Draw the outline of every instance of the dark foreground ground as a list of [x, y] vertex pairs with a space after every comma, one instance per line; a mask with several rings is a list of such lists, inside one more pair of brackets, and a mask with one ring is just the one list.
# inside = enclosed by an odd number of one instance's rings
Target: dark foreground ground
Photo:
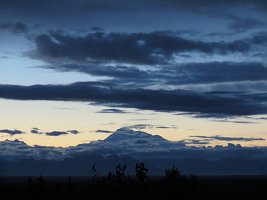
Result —
[[267, 176], [207, 176], [193, 177], [187, 176], [173, 179], [164, 177], [150, 177], [143, 181], [138, 180], [134, 177], [125, 177], [118, 179], [110, 177], [57, 177], [53, 176], [49, 177], [0, 177], [0, 193], [1, 199], [94, 199], [98, 198], [127, 199], [138, 199], [143, 197], [161, 199], [267, 199]]

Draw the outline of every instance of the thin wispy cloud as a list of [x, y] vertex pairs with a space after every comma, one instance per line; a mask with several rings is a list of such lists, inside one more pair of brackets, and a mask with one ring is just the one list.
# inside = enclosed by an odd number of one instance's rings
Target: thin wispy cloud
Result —
[[111, 109], [104, 109], [97, 112], [98, 113], [103, 113], [108, 114], [109, 113], [118, 114], [122, 114], [129, 113], [129, 112], [119, 109], [109, 108]]
[[244, 137], [234, 137], [218, 136], [189, 136], [194, 138], [209, 139], [213, 140], [226, 141], [247, 141], [245, 142], [252, 141], [262, 141], [266, 139], [262, 138], [258, 138], [252, 137], [248, 138]]
[[94, 132], [99, 133], [104, 133], [109, 134], [114, 132], [107, 130], [99, 130], [101, 129], [97, 130]]

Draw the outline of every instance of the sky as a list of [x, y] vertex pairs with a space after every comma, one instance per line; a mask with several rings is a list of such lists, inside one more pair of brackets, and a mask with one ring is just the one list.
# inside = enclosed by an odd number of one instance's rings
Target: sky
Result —
[[245, 146], [266, 146], [267, 114], [267, 2], [258, 0], [220, 0], [216, 1], [206, 0], [200, 1], [186, 0], [64, 0], [53, 1], [17, 0], [0, 0], [0, 141], [20, 139], [30, 145], [59, 146], [66, 147], [105, 138], [120, 127], [126, 127], [160, 135], [165, 138], [174, 141], [198, 139], [210, 139], [210, 146], [225, 145], [230, 141]]

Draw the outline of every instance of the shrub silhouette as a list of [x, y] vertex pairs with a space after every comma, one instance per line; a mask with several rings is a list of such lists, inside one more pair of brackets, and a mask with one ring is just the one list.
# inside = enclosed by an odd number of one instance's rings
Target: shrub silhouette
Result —
[[125, 177], [125, 171], [127, 167], [127, 166], [125, 162], [123, 166], [120, 165], [122, 164], [118, 164], [116, 167], [116, 175], [115, 175], [117, 180], [120, 180]]
[[70, 192], [73, 188], [72, 180], [70, 176], [68, 177], [67, 188]]
[[95, 177], [97, 176], [97, 171], [96, 166], [94, 163], [91, 168], [91, 174], [94, 178]]
[[43, 178], [41, 174], [38, 179], [37, 184], [40, 190], [41, 188], [42, 190], [44, 183]]
[[111, 182], [115, 181], [115, 176], [116, 178], [115, 174], [109, 171], [107, 177], [107, 179]]
[[137, 164], [136, 162], [135, 170], [136, 172], [136, 176], [138, 179], [139, 180], [142, 182], [145, 180], [146, 176], [147, 172], [148, 174], [148, 170], [149, 169], [145, 168], [144, 163], [140, 162], [139, 162]]
[[168, 180], [170, 180], [174, 181], [180, 179], [181, 175], [180, 171], [173, 165], [172, 168], [168, 169], [165, 170], [165, 175]]

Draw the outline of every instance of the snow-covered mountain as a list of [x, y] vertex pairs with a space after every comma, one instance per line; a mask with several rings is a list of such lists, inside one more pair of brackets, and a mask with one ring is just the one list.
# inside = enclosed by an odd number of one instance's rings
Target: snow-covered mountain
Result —
[[81, 144], [77, 146], [72, 148], [79, 152], [84, 151], [96, 150], [101, 151], [106, 153], [110, 152], [114, 153], [127, 154], [138, 152], [164, 151], [174, 150], [185, 146], [184, 142], [173, 142], [169, 141], [158, 135], [152, 135], [145, 132], [139, 131], [135, 131], [131, 129], [123, 127], [117, 130], [112, 134], [105, 139], [85, 144]]
[[128, 128], [121, 128], [117, 130], [114, 133], [107, 137], [104, 141], [107, 142], [112, 142], [120, 144], [121, 143], [128, 143], [128, 144], [132, 143], [137, 144], [156, 143], [168, 142], [168, 141], [160, 136], [156, 135], [152, 135], [145, 132], [139, 131], [133, 131], [132, 129]]

